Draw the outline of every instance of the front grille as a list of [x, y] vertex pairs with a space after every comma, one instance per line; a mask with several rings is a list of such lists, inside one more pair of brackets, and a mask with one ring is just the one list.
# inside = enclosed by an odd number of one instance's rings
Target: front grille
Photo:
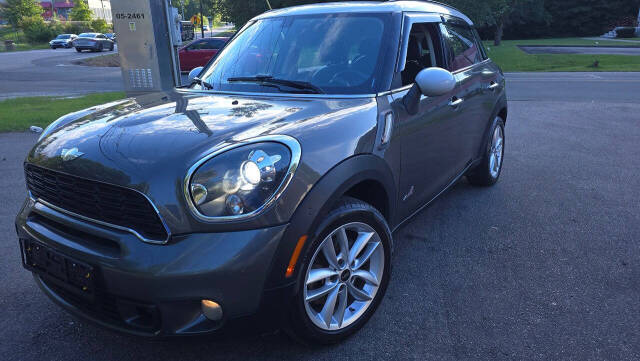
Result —
[[158, 241], [163, 241], [167, 239], [168, 235], [157, 213], [146, 197], [136, 191], [122, 187], [89, 180], [36, 166], [29, 164], [25, 164], [25, 173], [27, 185], [34, 198], [43, 200], [53, 205], [88, 218], [131, 229], [148, 239]]

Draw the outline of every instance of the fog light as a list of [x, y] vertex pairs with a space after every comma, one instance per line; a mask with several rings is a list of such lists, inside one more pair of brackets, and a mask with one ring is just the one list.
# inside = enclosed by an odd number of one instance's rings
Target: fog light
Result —
[[222, 309], [220, 305], [213, 301], [205, 299], [201, 301], [201, 306], [202, 312], [207, 319], [214, 321], [218, 321], [222, 319]]

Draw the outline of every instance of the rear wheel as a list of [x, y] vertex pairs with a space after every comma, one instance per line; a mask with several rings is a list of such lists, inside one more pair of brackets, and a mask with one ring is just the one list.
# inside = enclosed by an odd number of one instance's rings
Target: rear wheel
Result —
[[300, 269], [304, 273], [294, 300], [288, 332], [292, 337], [305, 343], [316, 343], [325, 344], [338, 342], [351, 335], [363, 326], [374, 313], [384, 295], [390, 276], [391, 233], [383, 216], [371, 205], [353, 198], [345, 198], [332, 210], [321, 224], [317, 238], [310, 244], [299, 265]]
[[497, 182], [501, 173], [504, 153], [505, 136], [504, 133], [504, 122], [502, 118], [496, 117], [493, 123], [487, 138], [485, 153], [479, 165], [468, 174], [467, 178], [471, 184], [481, 186], [491, 186]]
[[83, 52], [82, 51], [81, 49], [77, 48], [76, 47], [76, 51], [79, 53]]

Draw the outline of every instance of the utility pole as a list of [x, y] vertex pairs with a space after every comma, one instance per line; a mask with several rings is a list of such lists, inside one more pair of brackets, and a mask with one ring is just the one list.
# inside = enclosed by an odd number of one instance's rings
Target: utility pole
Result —
[[202, 0], [200, 0], [200, 21], [201, 33], [201, 37], [204, 38], [204, 30], [203, 13], [203, 9]]

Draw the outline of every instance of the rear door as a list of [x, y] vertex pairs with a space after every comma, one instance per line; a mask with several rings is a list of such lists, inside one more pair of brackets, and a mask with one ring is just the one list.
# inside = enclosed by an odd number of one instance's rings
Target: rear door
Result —
[[180, 54], [180, 61], [182, 70], [190, 71], [192, 69], [198, 66], [197, 64], [197, 60], [199, 56], [198, 52], [201, 46], [203, 41], [199, 40], [200, 41], [195, 41], [188, 45]]

